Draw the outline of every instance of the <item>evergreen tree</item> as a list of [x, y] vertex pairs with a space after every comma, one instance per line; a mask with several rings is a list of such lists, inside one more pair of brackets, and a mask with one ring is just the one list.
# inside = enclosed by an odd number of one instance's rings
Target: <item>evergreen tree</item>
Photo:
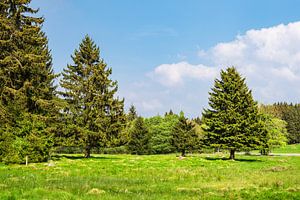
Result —
[[196, 117], [196, 118], [192, 120], [199, 125], [202, 125], [202, 121], [200, 117]]
[[197, 149], [200, 142], [200, 138], [196, 131], [194, 123], [183, 116], [185, 115], [181, 111], [179, 119], [173, 130], [172, 139], [172, 143], [174, 147], [175, 147], [177, 151], [181, 152], [181, 156], [185, 156], [187, 150]]
[[138, 117], [136, 109], [134, 105], [132, 104], [129, 109], [129, 112], [127, 116], [127, 120], [131, 122], [132, 121], [136, 119]]
[[169, 115], [174, 115], [173, 111], [172, 110], [171, 108], [170, 111], [165, 113], [165, 117]]
[[293, 144], [300, 143], [300, 105], [298, 104], [294, 105], [289, 105], [288, 109], [283, 113], [283, 121], [284, 119], [287, 123], [287, 127], [288, 133], [287, 138], [288, 136], [288, 142], [289, 144]]
[[245, 79], [241, 77], [234, 67], [231, 67], [221, 71], [221, 79], [216, 79], [212, 91], [208, 94], [210, 95], [209, 100], [210, 109], [205, 109], [203, 113], [204, 122], [206, 129], [206, 142], [212, 147], [217, 148], [221, 148], [230, 150], [230, 159], [235, 159], [235, 152], [239, 150], [244, 150], [257, 149], [265, 143], [266, 136], [262, 128], [263, 126], [259, 118], [258, 110], [256, 102], [253, 99], [252, 94], [246, 85]]
[[144, 122], [144, 120], [142, 117], [138, 117], [134, 122], [132, 127], [130, 131], [130, 140], [128, 144], [128, 148], [131, 153], [140, 155], [143, 154], [148, 154], [149, 152], [149, 141], [150, 137], [149, 136], [149, 132]]
[[78, 143], [85, 148], [85, 157], [90, 157], [91, 150], [93, 147], [106, 146], [110, 146], [114, 144], [115, 140], [123, 126], [125, 119], [123, 109], [124, 101], [114, 97], [118, 89], [117, 82], [113, 81], [109, 78], [113, 70], [109, 68], [100, 57], [100, 51], [99, 49], [89, 36], [86, 36], [81, 43], [78, 50], [75, 50], [74, 54], [72, 57], [74, 64], [68, 66], [63, 72], [63, 77], [61, 81], [61, 87], [66, 90], [60, 94], [67, 100], [67, 105], [65, 110], [66, 116], [70, 125], [67, 132], [75, 134]]
[[118, 145], [123, 146], [121, 145], [126, 145], [129, 141], [130, 139], [129, 132], [133, 125], [134, 120], [138, 117], [138, 115], [135, 106], [132, 104], [129, 109], [129, 111], [127, 115], [126, 121], [126, 125], [122, 130], [119, 138]]
[[[52, 67], [52, 62], [47, 39], [44, 33], [41, 29], [44, 19], [32, 16], [38, 11], [29, 7], [30, 0], [3, 0], [0, 4], [0, 70], [0, 116], [6, 116], [4, 125], [0, 121], [0, 127], [2, 134], [0, 137], [0, 142], [9, 146], [5, 151], [0, 150], [1, 158], [7, 162], [24, 162], [25, 155], [28, 156], [30, 161], [43, 161], [47, 159], [51, 145], [54, 129], [50, 126], [55, 122], [56, 114], [58, 110], [56, 102], [54, 80], [56, 76], [53, 72]], [[37, 128], [40, 131], [31, 131], [27, 124], [32, 124], [33, 130]], [[44, 124], [40, 127], [36, 122]], [[42, 140], [42, 142], [35, 142], [38, 140]]]

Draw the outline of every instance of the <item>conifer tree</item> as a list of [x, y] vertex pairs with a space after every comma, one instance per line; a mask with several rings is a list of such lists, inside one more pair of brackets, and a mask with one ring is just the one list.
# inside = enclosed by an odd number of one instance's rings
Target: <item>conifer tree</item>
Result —
[[221, 71], [221, 79], [216, 79], [209, 98], [209, 103], [210, 109], [205, 109], [203, 113], [204, 122], [206, 129], [206, 141], [211, 147], [227, 149], [230, 151], [230, 159], [235, 159], [235, 152], [239, 150], [244, 150], [257, 149], [265, 143], [266, 135], [265, 131], [263, 131], [261, 122], [259, 119], [257, 104], [253, 99], [252, 94], [246, 85], [244, 77], [243, 79], [234, 67], [231, 67]]
[[126, 123], [123, 129], [122, 129], [118, 139], [118, 145], [123, 146], [121, 145], [126, 145], [129, 141], [130, 139], [129, 132], [133, 125], [134, 121], [138, 116], [135, 106], [132, 104], [129, 109], [129, 111], [126, 118]]
[[[55, 116], [58, 109], [56, 106], [55, 89], [53, 82], [56, 76], [53, 72], [52, 67], [52, 62], [47, 39], [41, 28], [45, 19], [33, 16], [38, 11], [29, 7], [30, 0], [3, 0], [0, 4], [0, 53], [0, 118], [3, 112], [6, 117], [6, 125], [0, 124], [3, 134], [0, 143], [5, 143], [10, 140], [12, 150], [5, 150], [10, 154], [4, 153], [0, 156], [8, 162], [24, 162], [25, 155], [29, 157], [30, 161], [42, 161], [47, 159], [53, 134], [53, 128], [48, 125], [55, 122]], [[36, 125], [40, 123], [44, 123], [41, 125]]]
[[189, 150], [197, 148], [199, 143], [200, 143], [200, 138], [196, 132], [194, 124], [186, 118], [185, 119], [184, 114], [182, 111], [180, 114], [179, 120], [175, 126], [173, 130], [172, 139], [172, 143], [174, 147], [175, 147], [177, 151], [181, 152], [181, 156], [185, 156], [186, 155], [186, 151]]
[[132, 104], [129, 109], [129, 114], [128, 112], [127, 119], [128, 121], [132, 121], [136, 119], [138, 117], [136, 109], [134, 105]]
[[85, 148], [85, 157], [90, 157], [92, 147], [109, 146], [113, 144], [115, 139], [118, 135], [123, 126], [125, 119], [123, 111], [124, 100], [120, 100], [114, 96], [118, 89], [117, 82], [110, 79], [112, 69], [108, 67], [100, 57], [100, 51], [99, 49], [89, 36], [86, 36], [81, 43], [78, 50], [75, 50], [73, 57], [72, 55], [73, 64], [68, 65], [66, 69], [63, 72], [63, 77], [61, 81], [61, 86], [65, 91], [61, 93], [67, 102], [65, 112], [71, 126], [71, 132], [77, 135], [76, 138], [78, 143]]
[[148, 154], [149, 152], [149, 141], [150, 137], [149, 132], [144, 122], [144, 120], [142, 117], [138, 117], [133, 123], [133, 125], [129, 132], [130, 138], [130, 142], [129, 140], [128, 147], [129, 151], [133, 154], [137, 154], [139, 155], [144, 154]]

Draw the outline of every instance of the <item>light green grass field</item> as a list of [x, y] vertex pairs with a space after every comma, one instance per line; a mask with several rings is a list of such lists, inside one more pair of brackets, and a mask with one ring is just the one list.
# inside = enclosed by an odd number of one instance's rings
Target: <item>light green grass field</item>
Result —
[[237, 155], [237, 161], [223, 160], [222, 156], [228, 157], [228, 155], [204, 155], [193, 155], [181, 160], [174, 155], [158, 155], [144, 156], [122, 155], [95, 155], [90, 159], [83, 159], [78, 155], [55, 156], [54, 166], [48, 166], [47, 163], [32, 164], [28, 166], [20, 165], [0, 165], [0, 199], [139, 199], [255, 199], [300, 199], [300, 157], [262, 156], [251, 156]]
[[296, 153], [300, 154], [300, 144], [294, 144], [292, 145], [288, 145], [284, 147], [274, 149], [272, 152], [275, 153]]

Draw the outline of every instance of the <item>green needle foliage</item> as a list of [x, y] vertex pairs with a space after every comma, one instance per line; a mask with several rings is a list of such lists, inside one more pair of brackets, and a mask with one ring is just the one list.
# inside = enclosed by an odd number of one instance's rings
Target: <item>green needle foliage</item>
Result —
[[45, 161], [48, 157], [55, 130], [55, 125], [56, 115], [58, 111], [57, 102], [55, 95], [55, 87], [52, 83], [56, 77], [52, 69], [52, 61], [47, 39], [44, 33], [41, 29], [44, 19], [32, 16], [38, 11], [29, 7], [31, 0], [4, 0], [0, 2], [0, 120], [0, 129], [1, 133], [0, 138], [0, 160], [7, 162], [14, 162], [18, 163], [25, 162], [25, 156], [29, 156], [29, 161], [34, 162]]
[[138, 116], [135, 106], [132, 104], [129, 109], [129, 111], [126, 116], [126, 122], [125, 126], [122, 130], [119, 138], [118, 145], [119, 146], [124, 146], [129, 142], [130, 138], [129, 132], [132, 127], [135, 120]]
[[127, 115], [127, 121], [129, 121], [129, 122], [133, 121], [138, 117], [136, 109], [134, 105], [132, 104], [129, 109], [129, 113]]
[[266, 134], [263, 130], [263, 125], [259, 117], [257, 104], [253, 99], [251, 92], [246, 85], [245, 80], [240, 75], [234, 67], [231, 67], [221, 71], [221, 79], [216, 79], [212, 91], [208, 94], [210, 95], [209, 100], [210, 109], [205, 109], [203, 115], [206, 133], [206, 141], [211, 147], [227, 149], [230, 150], [230, 159], [234, 159], [235, 151], [242, 150], [258, 149], [260, 147], [265, 143], [266, 138]]
[[144, 120], [142, 117], [138, 117], [133, 123], [133, 125], [129, 132], [130, 138], [130, 140], [127, 146], [128, 146], [129, 151], [133, 154], [139, 154], [137, 155], [148, 154], [149, 152], [149, 143], [150, 137], [148, 129], [144, 122]]
[[183, 112], [181, 112], [179, 118], [179, 119], [173, 130], [172, 139], [172, 143], [174, 147], [175, 147], [177, 151], [181, 152], [181, 156], [185, 156], [187, 150], [190, 150], [198, 148], [198, 144], [200, 143], [200, 138], [196, 131], [194, 123], [186, 118], [184, 116]]
[[124, 101], [114, 97], [118, 89], [117, 82], [113, 81], [109, 78], [112, 72], [112, 68], [107, 68], [107, 66], [101, 58], [100, 60], [100, 50], [95, 44], [89, 36], [86, 36], [81, 43], [78, 50], [75, 50], [74, 54], [72, 57], [74, 64], [68, 66], [63, 72], [63, 77], [61, 81], [61, 87], [65, 89], [61, 94], [67, 102], [67, 105], [65, 111], [67, 122], [69, 124], [68, 129], [64, 132], [70, 135], [64, 135], [67, 137], [74, 136], [74, 141], [73, 142], [85, 148], [85, 157], [90, 157], [91, 148], [96, 147], [110, 146], [114, 144], [115, 139], [119, 134], [124, 124], [125, 118], [123, 109], [124, 105]]

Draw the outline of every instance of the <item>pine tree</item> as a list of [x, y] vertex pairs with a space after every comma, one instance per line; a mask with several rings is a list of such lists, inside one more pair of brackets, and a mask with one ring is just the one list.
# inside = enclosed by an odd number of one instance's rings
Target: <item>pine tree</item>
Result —
[[72, 57], [74, 64], [68, 66], [63, 72], [63, 77], [61, 81], [61, 86], [66, 91], [60, 92], [67, 102], [65, 112], [70, 124], [73, 133], [77, 135], [77, 142], [85, 148], [85, 157], [90, 157], [92, 147], [109, 146], [113, 144], [115, 139], [118, 135], [123, 126], [125, 119], [123, 111], [124, 100], [120, 100], [114, 97], [118, 89], [117, 82], [113, 81], [109, 78], [113, 70], [109, 68], [100, 57], [100, 51], [99, 49], [89, 36], [86, 36], [81, 43], [78, 50], [75, 50], [74, 54]]
[[[56, 76], [53, 72], [52, 67], [52, 62], [47, 39], [44, 33], [41, 29], [44, 19], [32, 16], [38, 11], [29, 7], [30, 0], [3, 0], [0, 4], [0, 47], [1, 51], [0, 56], [0, 118], [2, 113], [7, 116], [5, 125], [1, 124], [0, 128], [5, 136], [0, 142], [5, 143], [12, 140], [11, 148], [9, 155], [5, 153], [0, 156], [10, 162], [23, 162], [25, 154], [29, 156], [31, 162], [42, 161], [47, 159], [53, 134], [53, 128], [49, 125], [55, 122], [55, 116], [58, 111], [56, 104], [55, 89], [53, 82]], [[32, 124], [33, 130], [38, 128], [39, 132], [31, 131], [27, 124]], [[35, 128], [36, 122], [44, 124]], [[40, 139], [44, 142], [35, 142]], [[11, 139], [6, 141], [7, 137]], [[20, 153], [21, 149], [24, 153]], [[10, 158], [15, 158], [14, 161]], [[14, 149], [18, 145], [20, 146]]]
[[127, 116], [127, 120], [131, 122], [132, 121], [136, 119], [138, 117], [136, 109], [134, 105], [132, 104], [129, 109], [129, 112]]
[[262, 146], [266, 138], [265, 133], [262, 129], [263, 125], [259, 119], [257, 104], [253, 99], [252, 94], [246, 85], [245, 80], [240, 75], [234, 67], [231, 67], [221, 71], [221, 79], [216, 79], [212, 91], [208, 94], [210, 95], [209, 100], [210, 109], [205, 109], [203, 113], [204, 122], [206, 129], [206, 142], [212, 147], [217, 148], [221, 148], [230, 150], [230, 159], [235, 159], [235, 152], [239, 150], [244, 150], [257, 149]]
[[144, 122], [144, 120], [142, 117], [138, 117], [134, 122], [132, 127], [129, 133], [130, 133], [130, 140], [127, 146], [128, 146], [129, 151], [133, 154], [137, 154], [139, 155], [144, 154], [148, 154], [149, 152], [149, 138], [150, 140], [149, 132]]
[[196, 132], [194, 124], [186, 118], [185, 119], [184, 114], [182, 111], [180, 114], [179, 120], [175, 126], [173, 130], [172, 139], [172, 143], [174, 147], [175, 147], [177, 151], [181, 152], [181, 156], [185, 156], [186, 155], [186, 151], [198, 148], [198, 144], [200, 143], [200, 138]]
[[121, 146], [125, 145], [129, 142], [130, 138], [129, 134], [130, 134], [129, 132], [133, 125], [134, 121], [138, 116], [135, 106], [132, 104], [129, 109], [129, 111], [126, 117], [126, 124], [123, 129], [122, 129], [118, 139], [118, 145]]

